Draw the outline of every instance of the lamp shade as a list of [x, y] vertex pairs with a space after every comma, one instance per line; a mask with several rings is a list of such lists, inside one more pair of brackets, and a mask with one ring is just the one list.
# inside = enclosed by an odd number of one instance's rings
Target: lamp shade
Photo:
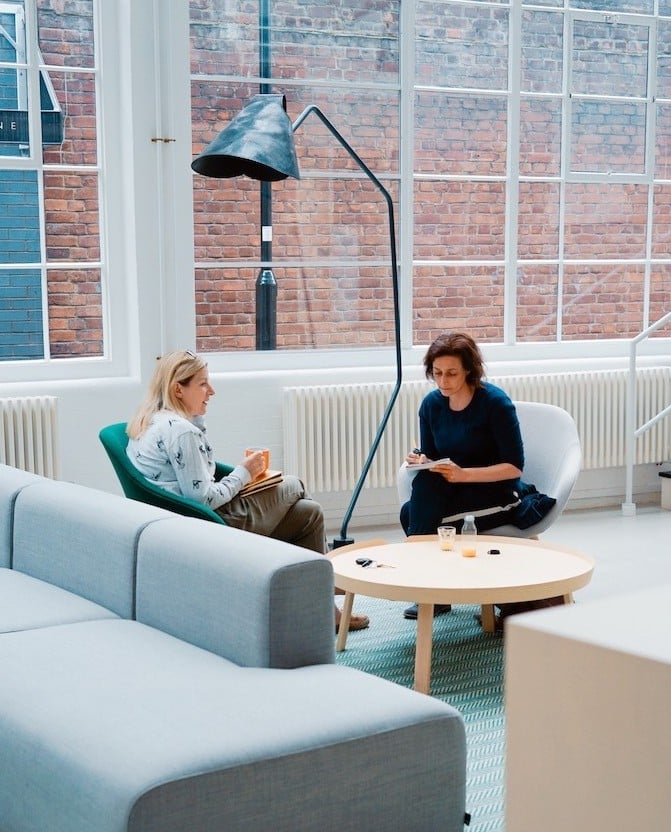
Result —
[[222, 132], [205, 149], [191, 164], [192, 169], [199, 174], [215, 178], [227, 178], [243, 175], [262, 181], [280, 181], [290, 176], [299, 180], [300, 176], [294, 145], [292, 126], [286, 111], [285, 95], [259, 94], [254, 97]]

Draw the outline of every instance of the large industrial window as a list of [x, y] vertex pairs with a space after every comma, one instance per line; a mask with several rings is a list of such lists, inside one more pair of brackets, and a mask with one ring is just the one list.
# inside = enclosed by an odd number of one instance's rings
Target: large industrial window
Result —
[[[192, 105], [194, 154], [198, 153], [266, 82], [269, 89], [286, 94], [288, 114], [294, 119], [308, 103], [317, 103], [395, 195], [401, 274], [413, 345], [423, 345], [444, 329], [465, 328], [485, 342], [510, 344], [628, 339], [671, 309], [671, 60], [671, 0], [544, 0], [532, 3], [442, 0], [364, 4], [350, 0], [302, 5], [267, 0], [267, 18], [261, 2], [191, 0]], [[322, 130], [313, 125], [297, 136], [302, 180], [273, 186], [273, 266], [278, 286], [277, 348], [284, 350], [390, 346], [391, 299], [381, 206]], [[198, 346], [203, 350], [254, 350], [255, 282], [264, 265], [260, 257], [259, 185], [249, 180], [208, 180], [194, 175]], [[271, 47], [268, 76], [260, 53], [265, 20]]]
[[103, 313], [101, 299], [100, 207], [96, 115], [96, 80], [93, 0], [66, 2], [59, 0], [0, 2], [0, 319], [0, 360], [43, 359], [103, 355]]

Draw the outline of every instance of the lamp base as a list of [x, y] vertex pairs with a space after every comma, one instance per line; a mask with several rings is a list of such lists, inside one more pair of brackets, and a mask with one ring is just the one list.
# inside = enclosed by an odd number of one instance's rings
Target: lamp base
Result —
[[332, 543], [331, 548], [333, 550], [340, 548], [344, 546], [350, 545], [354, 543], [354, 538], [345, 538], [341, 537], [339, 538], [335, 538]]

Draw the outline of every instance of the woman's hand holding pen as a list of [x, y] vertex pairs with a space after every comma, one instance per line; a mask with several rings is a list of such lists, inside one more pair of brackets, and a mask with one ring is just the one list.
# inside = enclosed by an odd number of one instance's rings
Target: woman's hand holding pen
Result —
[[405, 459], [406, 464], [410, 465], [421, 464], [429, 461], [427, 457], [423, 454], [419, 448], [415, 447], [411, 452], [409, 452]]

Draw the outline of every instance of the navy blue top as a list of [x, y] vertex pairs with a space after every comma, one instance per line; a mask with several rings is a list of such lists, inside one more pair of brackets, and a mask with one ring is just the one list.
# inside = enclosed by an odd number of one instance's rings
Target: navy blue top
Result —
[[452, 411], [449, 406], [449, 399], [437, 389], [426, 395], [419, 408], [421, 450], [429, 459], [436, 460], [447, 457], [462, 467], [483, 467], [500, 463], [509, 463], [522, 470], [524, 466], [524, 452], [519, 423], [514, 405], [509, 397], [503, 390], [488, 382], [484, 382], [482, 386], [477, 388], [469, 405], [461, 411]]

